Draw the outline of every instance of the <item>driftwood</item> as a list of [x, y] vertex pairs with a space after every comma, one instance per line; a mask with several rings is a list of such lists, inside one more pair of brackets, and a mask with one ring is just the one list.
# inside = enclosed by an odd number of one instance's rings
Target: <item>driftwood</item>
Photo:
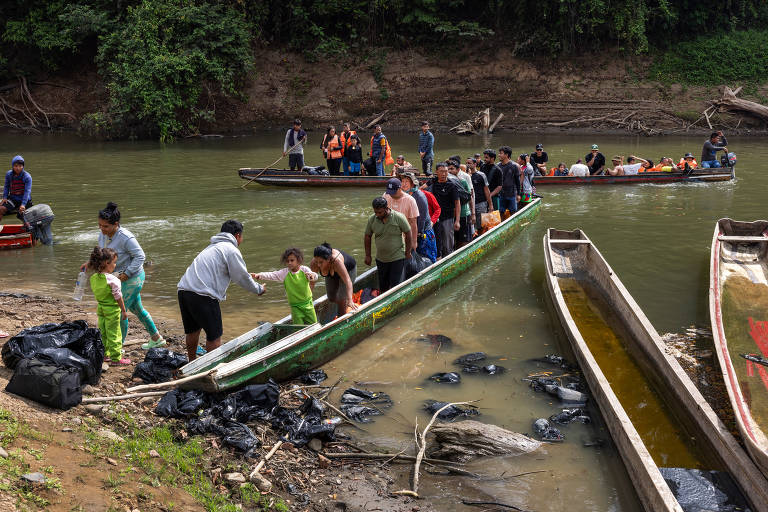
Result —
[[106, 402], [123, 400], [128, 399], [145, 397], [152, 396], [157, 396], [164, 395], [167, 391], [151, 391], [153, 392], [135, 393], [114, 396], [94, 397], [84, 398], [81, 403], [84, 404]]
[[384, 117], [389, 111], [390, 110], [386, 110], [377, 116], [365, 126], [365, 129], [369, 129], [381, 121]]
[[249, 476], [249, 481], [256, 483], [260, 491], [265, 492], [269, 492], [273, 484], [259, 473], [269, 459], [273, 456], [282, 445], [283, 441], [281, 440], [276, 442], [269, 452], [262, 459], [255, 467]]
[[741, 87], [734, 90], [726, 86], [724, 89], [723, 96], [718, 100], [713, 101], [712, 104], [722, 109], [744, 112], [763, 119], [768, 119], [768, 106], [763, 105], [758, 103], [736, 97], [741, 90]]
[[[345, 453], [330, 452], [322, 454], [327, 458], [332, 459], [357, 459], [380, 460], [387, 460], [394, 461], [399, 460], [412, 462], [416, 460], [416, 456], [400, 454], [359, 453]], [[436, 459], [424, 457], [421, 461], [433, 464], [447, 465], [456, 466], [455, 462]]]
[[534, 451], [540, 447], [542, 443], [525, 435], [510, 431], [494, 425], [486, 424], [472, 420], [466, 420], [461, 422], [436, 425], [432, 430], [438, 448], [429, 454], [433, 457], [454, 460], [465, 462], [474, 457], [508, 455], [520, 455]]
[[550, 126], [561, 127], [576, 125], [587, 125], [602, 122], [601, 125], [612, 125], [616, 128], [623, 128], [632, 133], [639, 133], [650, 136], [661, 134], [663, 130], [647, 126], [642, 117], [634, 119], [639, 112], [635, 110], [628, 112], [624, 110], [613, 114], [607, 114], [602, 116], [592, 117], [581, 117], [567, 121], [559, 122], [547, 122], [546, 124]]
[[504, 114], [500, 113], [495, 120], [491, 125], [488, 131], [489, 133], [493, 133], [497, 125], [501, 120], [504, 116]]
[[499, 115], [491, 127], [490, 125], [490, 107], [475, 114], [471, 118], [461, 122], [457, 125], [449, 129], [460, 135], [465, 134], [474, 134], [476, 135], [482, 133], [486, 134], [493, 131], [493, 129], [503, 116], [503, 114]]

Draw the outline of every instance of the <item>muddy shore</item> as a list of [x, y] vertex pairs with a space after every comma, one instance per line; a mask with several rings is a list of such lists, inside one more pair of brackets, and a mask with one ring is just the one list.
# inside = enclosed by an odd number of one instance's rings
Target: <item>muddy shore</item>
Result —
[[[444, 55], [426, 55], [414, 50], [389, 52], [381, 70], [356, 59], [344, 62], [316, 64], [307, 62], [301, 55], [268, 49], [256, 49], [255, 69], [241, 87], [246, 101], [223, 97], [216, 98], [216, 122], [199, 125], [199, 134], [247, 134], [257, 130], [276, 130], [286, 128], [294, 117], [301, 117], [307, 130], [323, 130], [327, 125], [350, 121], [360, 129], [381, 112], [389, 111], [380, 122], [387, 132], [416, 132], [424, 118], [430, 121], [434, 130], [443, 133], [481, 110], [491, 107], [491, 122], [500, 113], [505, 114], [496, 130], [511, 132], [615, 134], [702, 134], [711, 131], [701, 113], [722, 94], [722, 87], [698, 87], [647, 80], [651, 59], [607, 53], [554, 60], [539, 58], [534, 62], [514, 56], [505, 49], [481, 53], [470, 47]], [[45, 111], [64, 113], [51, 118], [55, 130], [78, 131], [85, 114], [108, 111], [109, 96], [94, 66], [65, 72], [33, 83], [31, 93]], [[725, 112], [712, 115], [712, 126], [741, 134], [767, 134], [768, 126], [764, 121]], [[1, 93], [10, 104], [24, 106], [17, 90]], [[762, 85], [743, 98], [755, 100], [768, 95], [768, 87]]]

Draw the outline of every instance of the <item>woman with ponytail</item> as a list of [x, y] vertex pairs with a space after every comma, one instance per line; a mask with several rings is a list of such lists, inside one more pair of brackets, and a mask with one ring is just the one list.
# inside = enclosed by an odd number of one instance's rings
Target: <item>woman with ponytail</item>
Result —
[[[146, 277], [143, 268], [145, 255], [134, 235], [128, 230], [120, 226], [121, 215], [117, 203], [109, 202], [98, 214], [98, 224], [101, 232], [98, 239], [98, 247], [112, 249], [117, 252], [116, 270], [121, 284], [122, 294], [126, 309], [136, 315], [151, 337], [150, 341], [142, 345], [142, 349], [154, 348], [164, 346], [166, 343], [154, 323], [151, 316], [143, 307], [140, 294]], [[122, 342], [124, 342], [128, 332], [128, 321], [127, 317], [121, 320]]]

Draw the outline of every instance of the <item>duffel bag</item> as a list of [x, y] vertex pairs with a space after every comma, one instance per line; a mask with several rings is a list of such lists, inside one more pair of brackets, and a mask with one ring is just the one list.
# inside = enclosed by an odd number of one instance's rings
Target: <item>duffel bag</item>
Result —
[[81, 403], [82, 397], [80, 374], [76, 368], [68, 367], [59, 367], [35, 358], [28, 358], [20, 361], [16, 367], [15, 371], [7, 386], [6, 391], [35, 401], [42, 404], [58, 409], [67, 410]]

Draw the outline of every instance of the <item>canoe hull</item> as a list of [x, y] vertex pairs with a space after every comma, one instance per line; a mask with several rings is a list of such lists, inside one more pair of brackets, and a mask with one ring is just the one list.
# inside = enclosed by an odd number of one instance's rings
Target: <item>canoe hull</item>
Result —
[[[255, 352], [214, 369], [205, 378], [205, 383], [198, 380], [190, 382], [190, 387], [214, 390], [224, 390], [250, 382], [263, 382], [270, 378], [280, 381], [296, 377], [310, 369], [328, 362], [374, 332], [402, 310], [461, 274], [471, 267], [489, 251], [504, 244], [533, 221], [540, 212], [540, 201], [538, 199], [471, 243], [373, 300], [362, 306], [356, 311], [332, 321], [305, 337], [297, 336], [295, 340], [289, 338], [279, 341], [286, 347], [264, 357]], [[375, 269], [371, 269], [359, 277], [356, 283], [376, 281]]]
[[[768, 477], [768, 438], [759, 424], [754, 419], [750, 410], [750, 397], [745, 397], [740, 386], [734, 355], [738, 358], [738, 354], [731, 354], [724, 326], [724, 315], [722, 299], [725, 278], [730, 275], [747, 277], [754, 283], [762, 283], [768, 285], [768, 242], [749, 242], [743, 243], [720, 240], [720, 236], [747, 237], [768, 237], [768, 221], [742, 222], [721, 218], [716, 224], [711, 245], [709, 303], [714, 345], [721, 371], [729, 396], [738, 428], [749, 453], [764, 474]], [[758, 367], [754, 372], [754, 388], [751, 395], [768, 393], [768, 383], [764, 389], [759, 376], [766, 370]], [[731, 318], [730, 321], [742, 323], [746, 333], [750, 331], [750, 318]], [[755, 339], [754, 352], [762, 352]], [[753, 319], [759, 321], [768, 320], [768, 317]]]
[[[569, 312], [558, 283], [558, 276], [565, 267], [555, 264], [556, 250], [582, 251], [582, 255], [569, 261], [569, 271], [583, 272], [599, 289], [619, 318], [628, 335], [627, 343], [632, 343], [632, 351], [640, 352], [654, 373], [653, 377], [664, 389], [675, 409], [706, 445], [707, 453], [717, 459], [728, 471], [757, 511], [768, 511], [768, 482], [749, 458], [711, 408], [674, 357], [667, 354], [665, 345], [642, 311], [594, 245], [581, 242], [589, 239], [580, 231], [563, 231], [549, 230], [544, 240], [548, 288], [559, 318], [614, 439], [646, 510], [680, 510], [678, 504], [599, 366]], [[550, 244], [550, 238], [565, 239], [578, 236], [581, 243], [570, 245]]]
[[[583, 177], [569, 176], [562, 177], [554, 176], [540, 176], [535, 179], [535, 186], [552, 185], [581, 185], [650, 183], [663, 184], [677, 182], [695, 182], [728, 181], [735, 178], [734, 167], [715, 169], [700, 169], [689, 175], [679, 172], [672, 173], [660, 172], [640, 173], [636, 175], [620, 176], [587, 176]], [[285, 169], [279, 169], [241, 168], [238, 173], [242, 179], [251, 180], [262, 185], [296, 187], [384, 187], [390, 176], [333, 176], [311, 175]]]

